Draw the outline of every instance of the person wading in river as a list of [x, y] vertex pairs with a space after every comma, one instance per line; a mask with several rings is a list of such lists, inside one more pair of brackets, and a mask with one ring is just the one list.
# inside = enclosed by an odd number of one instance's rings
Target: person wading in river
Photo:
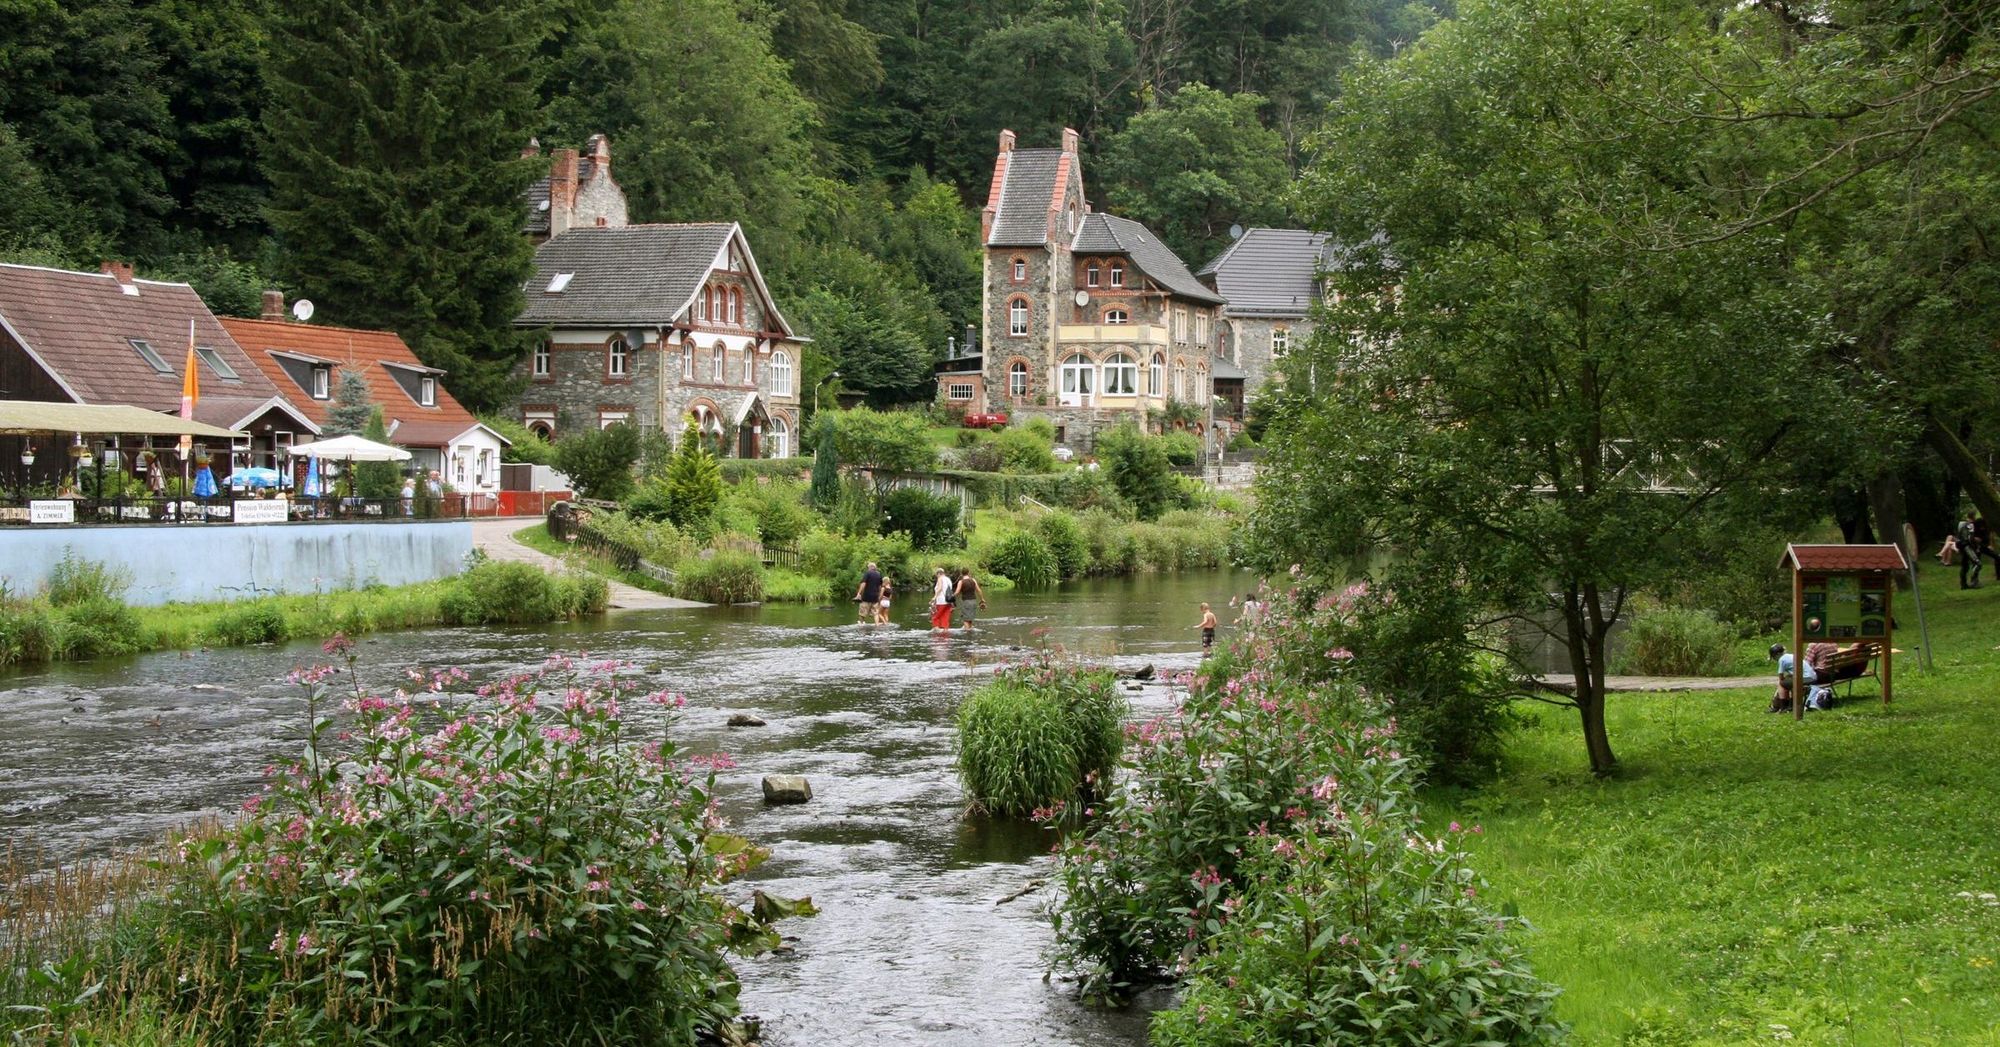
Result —
[[977, 610], [986, 607], [982, 588], [968, 568], [960, 577], [955, 588], [958, 612], [963, 630], [968, 633], [972, 631]]
[[855, 596], [858, 606], [859, 621], [865, 624], [870, 622], [881, 623], [884, 617], [882, 609], [886, 604], [884, 597], [884, 579], [876, 563], [871, 561], [867, 563]]
[[1211, 652], [1218, 623], [1216, 616], [1207, 602], [1202, 602], [1200, 606], [1202, 617], [1196, 628], [1201, 629], [1203, 653], [1205, 657]]
[[948, 572], [942, 566], [936, 569], [932, 603], [931, 626], [934, 631], [949, 631], [952, 624], [952, 611], [955, 586]]

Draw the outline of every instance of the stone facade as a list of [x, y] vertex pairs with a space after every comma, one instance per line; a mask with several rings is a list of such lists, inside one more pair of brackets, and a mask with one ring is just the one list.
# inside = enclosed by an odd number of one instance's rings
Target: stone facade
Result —
[[[1224, 355], [1248, 374], [1245, 384], [1252, 397], [1269, 382], [1279, 377], [1285, 352], [1298, 350], [1313, 331], [1314, 325], [1310, 317], [1302, 315], [1295, 317], [1225, 317]], [[1284, 349], [1278, 349], [1278, 332], [1284, 332]]]

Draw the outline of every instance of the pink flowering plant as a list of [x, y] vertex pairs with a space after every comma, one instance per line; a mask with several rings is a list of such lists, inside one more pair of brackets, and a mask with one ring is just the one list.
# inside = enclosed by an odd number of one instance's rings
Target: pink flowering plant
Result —
[[[467, 690], [463, 672], [415, 673], [392, 693], [362, 687], [349, 644], [337, 637], [327, 648], [346, 663], [298, 670], [309, 725], [300, 757], [267, 768], [267, 783], [231, 828], [186, 840], [151, 943], [184, 969], [173, 999], [234, 1041], [282, 1034], [315, 1042], [559, 1042], [569, 1037], [685, 1045], [722, 1032], [736, 1012], [737, 982], [725, 955], [735, 945], [769, 945], [773, 936], [760, 920], [777, 910], [809, 915], [810, 905], [760, 905], [754, 914], [727, 903], [717, 888], [766, 857], [746, 840], [724, 834], [712, 797], [715, 772], [727, 759], [683, 754], [666, 734], [682, 696], [648, 687], [630, 666], [553, 658], [539, 669]], [[337, 687], [344, 716], [323, 708]]]
[[[1233, 1034], [1203, 1039], [1207, 1013], [1181, 1009], [1157, 1020], [1183, 1043], [1406, 1042], [1394, 1034], [1370, 1039], [1371, 1022], [1391, 1014], [1408, 1029], [1460, 1028], [1466, 1035], [1413, 1036], [1407, 1042], [1482, 1042], [1488, 1016], [1504, 1012], [1513, 1031], [1548, 1028], [1548, 988], [1522, 973], [1509, 922], [1485, 910], [1456, 836], [1424, 837], [1413, 796], [1417, 766], [1383, 700], [1355, 685], [1353, 653], [1327, 643], [1323, 620], [1338, 609], [1295, 597], [1274, 601], [1248, 636], [1182, 679], [1188, 695], [1174, 712], [1132, 728], [1121, 787], [1099, 801], [1086, 830], [1072, 833], [1058, 846], [1052, 961], [1094, 999], [1120, 1000], [1145, 983], [1186, 977], [1189, 1002], [1244, 1010]], [[1288, 964], [1300, 968], [1263, 998], [1243, 974]], [[1394, 983], [1371, 982], [1383, 969], [1358, 962], [1384, 953], [1421, 964], [1397, 967]]]

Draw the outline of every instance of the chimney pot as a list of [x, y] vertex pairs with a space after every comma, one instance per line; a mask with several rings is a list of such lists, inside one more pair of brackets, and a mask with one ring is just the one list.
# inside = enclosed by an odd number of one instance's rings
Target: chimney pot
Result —
[[531, 137], [527, 145], [523, 147], [521, 155], [523, 159], [539, 156], [541, 151], [541, 147], [537, 137]]
[[266, 289], [262, 295], [261, 320], [283, 320], [285, 316], [285, 299], [282, 291], [275, 289]]
[[1062, 134], [1062, 152], [1070, 154], [1078, 153], [1079, 143], [1079, 134], [1075, 129], [1065, 127]]
[[133, 271], [131, 265], [122, 261], [110, 260], [102, 260], [100, 267], [101, 273], [114, 276], [121, 285], [131, 286], [134, 282]]
[[1016, 137], [1013, 131], [1004, 128], [999, 135], [999, 152], [1003, 153], [1012, 152], [1015, 146]]
[[600, 171], [608, 171], [611, 160], [611, 154], [607, 135], [602, 134], [593, 135], [588, 144], [595, 163]]

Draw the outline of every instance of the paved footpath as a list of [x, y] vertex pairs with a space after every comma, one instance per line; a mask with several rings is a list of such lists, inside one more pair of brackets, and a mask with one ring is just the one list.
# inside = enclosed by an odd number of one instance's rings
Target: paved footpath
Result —
[[[1606, 676], [1606, 690], [1610, 692], [1667, 692], [1729, 690], [1749, 688], [1767, 684], [1775, 686], [1775, 670], [1771, 675], [1740, 677], [1676, 677]], [[1566, 674], [1546, 674], [1536, 678], [1540, 683], [1553, 690], [1567, 692], [1573, 690], [1573, 678]]]
[[[477, 519], [473, 521], [473, 545], [494, 560], [530, 563], [552, 571], [562, 570], [565, 566], [559, 560], [522, 544], [514, 539], [515, 532], [531, 527], [537, 522], [535, 518], [517, 518]], [[708, 605], [643, 590], [614, 580], [606, 579], [609, 589], [609, 608], [613, 610], [678, 609], [700, 608]]]

